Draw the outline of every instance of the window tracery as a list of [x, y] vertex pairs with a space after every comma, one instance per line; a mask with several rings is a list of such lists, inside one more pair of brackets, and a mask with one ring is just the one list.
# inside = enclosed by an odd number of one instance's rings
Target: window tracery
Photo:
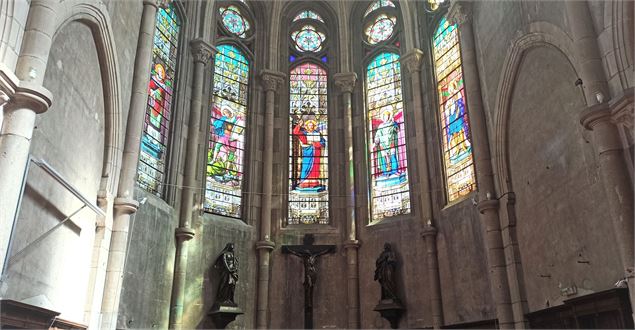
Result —
[[141, 140], [137, 177], [137, 182], [141, 188], [159, 197], [163, 195], [163, 186], [165, 179], [164, 175], [167, 158], [167, 152], [170, 134], [170, 123], [172, 116], [172, 106], [174, 95], [175, 83], [178, 55], [179, 36], [181, 23], [173, 4], [163, 8], [159, 8], [156, 19], [151, 70], [151, 76], [148, 88], [148, 102]]

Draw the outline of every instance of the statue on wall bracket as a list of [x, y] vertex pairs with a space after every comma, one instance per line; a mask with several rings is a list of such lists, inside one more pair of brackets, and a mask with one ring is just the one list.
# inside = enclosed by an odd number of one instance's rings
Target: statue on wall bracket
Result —
[[395, 253], [389, 243], [384, 243], [384, 249], [376, 261], [376, 268], [374, 277], [374, 281], [378, 281], [381, 287], [381, 296], [380, 301], [374, 310], [380, 313], [382, 317], [389, 321], [393, 329], [398, 328], [400, 318], [405, 308], [402, 304], [398, 296], [397, 291], [396, 270], [398, 261]]
[[217, 327], [223, 329], [239, 315], [243, 314], [243, 312], [234, 301], [234, 297], [236, 286], [238, 282], [238, 260], [234, 253], [234, 243], [226, 243], [225, 247], [221, 252], [213, 266], [218, 272], [220, 280], [216, 294], [216, 299], [210, 312], [208, 313]]

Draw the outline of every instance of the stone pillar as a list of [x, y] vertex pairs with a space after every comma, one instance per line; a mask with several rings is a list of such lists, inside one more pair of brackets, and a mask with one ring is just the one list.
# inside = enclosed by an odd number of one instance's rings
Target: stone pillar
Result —
[[139, 204], [134, 198], [134, 188], [136, 184], [136, 177], [142, 130], [144, 117], [146, 112], [147, 92], [150, 76], [153, 43], [156, 15], [158, 7], [164, 0], [144, 0], [132, 78], [132, 92], [129, 106], [121, 168], [119, 179], [117, 195], [114, 202], [114, 217], [110, 245], [101, 313], [102, 313], [101, 329], [115, 329], [116, 325], [123, 274], [123, 269], [127, 252], [127, 247], [130, 216], [137, 211]]
[[[503, 242], [498, 208], [500, 204], [498, 200], [491, 200], [492, 196], [496, 196], [486, 120], [483, 105], [480, 86], [480, 81], [476, 59], [475, 43], [471, 19], [471, 3], [464, 1], [451, 3], [448, 16], [452, 23], [459, 25], [460, 43], [462, 58], [462, 67], [464, 75], [465, 89], [469, 103], [468, 108], [474, 156], [475, 170], [478, 184], [479, 218], [485, 226], [485, 238], [490, 274], [490, 285], [496, 308], [497, 317], [501, 328], [525, 327], [524, 318], [523, 300], [520, 294], [520, 288], [514, 291], [514, 308], [512, 308], [509, 280], [505, 255], [505, 247]], [[507, 255], [512, 259], [514, 255], [513, 251]], [[513, 244], [509, 243], [512, 250], [514, 248]]]
[[283, 86], [283, 83], [286, 76], [282, 73], [269, 70], [263, 70], [260, 76], [266, 94], [265, 103], [264, 134], [263, 167], [262, 176], [263, 184], [261, 208], [260, 239], [256, 244], [256, 249], [259, 255], [258, 282], [258, 287], [256, 327], [259, 329], [266, 329], [268, 325], [269, 273], [270, 259], [270, 255], [276, 244], [271, 239], [271, 209], [272, 187], [273, 146], [271, 142], [273, 141], [275, 96], [276, 91]]
[[[432, 315], [433, 327], [437, 329], [443, 325], [443, 313], [439, 271], [438, 266], [438, 258], [436, 246], [436, 239], [437, 231], [434, 226], [434, 222], [432, 210], [432, 203], [431, 186], [428, 167], [425, 123], [423, 107], [421, 77], [421, 65], [423, 57], [423, 52], [416, 48], [411, 50], [401, 58], [401, 62], [407, 69], [410, 75], [413, 94], [414, 116], [415, 128], [416, 142], [416, 162], [418, 170], [421, 187], [419, 202], [421, 206], [422, 216], [422, 224], [424, 228], [423, 236], [426, 241], [429, 252], [427, 256], [430, 297], [429, 296]], [[431, 248], [429, 244], [434, 244], [435, 246]]]
[[[20, 55], [18, 59], [15, 76], [5, 65], [0, 66], [0, 90], [10, 101], [4, 105], [2, 125], [0, 132], [0, 262], [2, 264], [8, 252], [8, 246], [22, 188], [22, 183], [25, 179], [25, 174], [36, 115], [44, 112], [51, 106], [52, 94], [42, 86], [55, 28], [56, 15], [55, 8], [55, 1], [49, 0], [35, 0], [31, 2]], [[2, 268], [0, 274], [4, 272], [4, 265]]]
[[605, 100], [608, 96], [608, 88], [597, 41], [597, 35], [593, 28], [593, 24], [587, 1], [566, 1], [565, 5], [567, 17], [569, 22], [575, 50], [579, 63], [578, 74], [582, 80], [587, 107], [581, 114], [581, 122], [584, 127], [593, 132], [593, 141], [594, 147], [599, 156], [599, 169], [610, 208], [613, 226], [628, 281], [631, 305], [635, 306], [635, 283], [633, 275], [634, 268], [633, 201], [633, 190], [624, 157], [618, 129], [611, 120], [611, 108]]
[[195, 236], [195, 232], [191, 227], [192, 213], [200, 209], [194, 205], [194, 195], [197, 187], [196, 178], [196, 171], [199, 158], [198, 153], [200, 122], [202, 107], [202, 100], [206, 65], [215, 52], [214, 48], [202, 39], [195, 39], [190, 41], [190, 48], [194, 63], [192, 88], [188, 128], [188, 134], [185, 158], [184, 176], [180, 210], [179, 225], [175, 232], [176, 238], [176, 249], [169, 324], [170, 329], [181, 329], [184, 303], [184, 296], [188, 255], [187, 242]]
[[348, 328], [357, 330], [360, 326], [359, 311], [359, 282], [358, 259], [358, 250], [360, 245], [356, 235], [355, 200], [355, 180], [353, 152], [352, 102], [352, 93], [358, 76], [353, 72], [348, 73], [338, 73], [334, 75], [335, 84], [341, 89], [344, 107], [344, 147], [345, 151], [344, 155], [345, 179], [346, 211], [345, 218], [347, 237], [344, 243], [344, 247], [347, 255], [347, 297], [348, 319]]

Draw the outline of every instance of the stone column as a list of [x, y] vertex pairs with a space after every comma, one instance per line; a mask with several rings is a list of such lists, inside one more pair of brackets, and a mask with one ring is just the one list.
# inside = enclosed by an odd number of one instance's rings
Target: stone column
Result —
[[[21, 192], [23, 180], [26, 180], [25, 174], [36, 115], [44, 112], [51, 106], [52, 94], [42, 86], [54, 32], [56, 16], [54, 0], [35, 0], [31, 2], [20, 55], [18, 59], [15, 76], [5, 65], [0, 66], [0, 90], [10, 101], [5, 105], [2, 126], [0, 132], [0, 262], [2, 264], [8, 252], [8, 246]], [[0, 266], [0, 274], [4, 272], [4, 266]]]
[[[509, 280], [507, 272], [507, 264], [505, 256], [505, 247], [503, 242], [498, 208], [500, 204], [497, 199], [491, 200], [496, 195], [486, 120], [483, 107], [477, 63], [474, 38], [471, 19], [471, 8], [472, 4], [464, 1], [452, 2], [448, 16], [452, 23], [459, 25], [460, 43], [462, 58], [462, 67], [464, 75], [465, 89], [469, 103], [468, 108], [474, 156], [475, 169], [478, 185], [478, 207], [480, 220], [485, 226], [485, 238], [490, 274], [490, 285], [496, 308], [497, 317], [501, 328], [524, 327], [524, 318], [523, 301], [518, 290], [513, 290], [516, 294], [514, 298], [516, 308], [512, 308]], [[510, 261], [515, 254], [509, 252]]]
[[184, 303], [184, 296], [188, 254], [187, 242], [195, 236], [195, 232], [191, 227], [192, 214], [199, 209], [194, 204], [194, 196], [197, 185], [196, 180], [196, 172], [199, 158], [197, 152], [199, 141], [200, 122], [202, 107], [202, 101], [205, 73], [205, 67], [215, 51], [213, 47], [202, 39], [195, 39], [190, 41], [190, 48], [194, 63], [192, 88], [188, 128], [188, 134], [185, 158], [184, 180], [181, 199], [179, 226], [175, 231], [176, 239], [176, 249], [169, 324], [170, 329], [181, 329]]
[[579, 61], [578, 74], [582, 80], [587, 107], [581, 114], [581, 122], [584, 127], [593, 132], [593, 145], [599, 156], [599, 169], [610, 208], [613, 226], [628, 281], [631, 305], [635, 305], [635, 283], [633, 275], [634, 268], [633, 201], [633, 188], [630, 183], [629, 174], [623, 156], [623, 151], [618, 129], [611, 120], [611, 108], [605, 100], [608, 96], [608, 88], [602, 65], [602, 62], [597, 42], [597, 35], [594, 29], [587, 1], [566, 1], [565, 6], [573, 40], [576, 55]]
[[132, 78], [132, 92], [129, 106], [121, 168], [119, 179], [117, 195], [114, 201], [114, 217], [107, 266], [103, 300], [101, 309], [102, 315], [101, 328], [108, 329], [115, 329], [119, 304], [125, 259], [127, 247], [130, 216], [137, 211], [139, 204], [134, 198], [134, 188], [136, 184], [136, 177], [142, 130], [144, 117], [146, 112], [147, 92], [149, 82], [152, 57], [152, 52], [156, 15], [158, 7], [165, 0], [144, 0]]
[[266, 329], [268, 325], [269, 273], [270, 259], [270, 255], [276, 244], [271, 239], [271, 209], [272, 187], [273, 145], [274, 115], [275, 99], [276, 91], [281, 88], [286, 77], [283, 73], [269, 70], [263, 70], [260, 76], [265, 92], [265, 109], [263, 145], [264, 145], [262, 178], [263, 182], [261, 209], [260, 240], [256, 242], [256, 246], [259, 256], [256, 327], [259, 329]]
[[[443, 314], [437, 251], [436, 246], [436, 239], [437, 231], [434, 225], [432, 206], [431, 186], [428, 167], [426, 137], [423, 101], [421, 93], [422, 89], [421, 80], [421, 67], [423, 56], [423, 52], [416, 48], [411, 50], [401, 57], [401, 62], [407, 69], [410, 75], [413, 94], [414, 116], [415, 128], [416, 142], [416, 160], [421, 188], [419, 202], [421, 206], [422, 216], [422, 224], [424, 227], [423, 237], [425, 238], [429, 253], [427, 256], [430, 297], [429, 296], [432, 315], [433, 327], [439, 329], [443, 324]], [[435, 244], [433, 248], [428, 244]]]
[[334, 75], [335, 85], [339, 87], [342, 93], [344, 109], [344, 153], [346, 209], [345, 219], [347, 234], [347, 238], [344, 243], [344, 247], [347, 255], [347, 290], [348, 328], [357, 330], [360, 326], [359, 311], [359, 283], [358, 256], [359, 242], [356, 238], [355, 197], [355, 180], [353, 152], [352, 102], [352, 95], [357, 77], [356, 73], [352, 72], [347, 73], [338, 73]]

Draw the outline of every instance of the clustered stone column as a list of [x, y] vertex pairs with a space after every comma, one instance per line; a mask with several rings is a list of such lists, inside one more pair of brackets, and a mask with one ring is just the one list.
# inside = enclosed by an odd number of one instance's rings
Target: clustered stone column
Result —
[[360, 245], [356, 233], [355, 200], [355, 177], [353, 155], [352, 99], [352, 95], [357, 78], [357, 74], [353, 72], [339, 73], [334, 75], [335, 84], [339, 87], [342, 93], [344, 110], [344, 154], [346, 209], [345, 219], [347, 234], [347, 238], [344, 243], [344, 247], [347, 255], [347, 290], [348, 328], [357, 330], [360, 326], [359, 313], [359, 281], [358, 258], [358, 250]]
[[267, 329], [267, 323], [269, 292], [270, 253], [274, 249], [275, 244], [271, 239], [271, 209], [272, 187], [273, 148], [274, 112], [276, 91], [281, 88], [286, 77], [283, 73], [264, 69], [261, 73], [261, 80], [266, 94], [265, 96], [264, 141], [262, 178], [263, 182], [261, 206], [260, 233], [260, 239], [256, 244], [256, 249], [259, 253], [257, 305], [256, 327], [259, 329]]
[[147, 90], [150, 78], [153, 43], [157, 10], [160, 5], [165, 5], [166, 0], [144, 0], [141, 18], [132, 80], [132, 92], [129, 106], [121, 168], [118, 187], [117, 196], [114, 201], [114, 214], [103, 298], [101, 327], [107, 329], [114, 329], [116, 325], [127, 245], [130, 217], [137, 211], [139, 204], [134, 198], [134, 194], [143, 122], [146, 111], [147, 95]]
[[201, 39], [194, 39], [189, 42], [194, 64], [188, 130], [183, 186], [181, 197], [181, 201], [179, 221], [179, 227], [175, 229], [176, 243], [176, 249], [169, 324], [170, 329], [181, 329], [184, 304], [184, 299], [188, 254], [188, 246], [187, 242], [195, 236], [195, 231], [191, 228], [192, 214], [200, 209], [194, 205], [194, 195], [197, 189], [196, 174], [198, 159], [198, 153], [200, 122], [202, 107], [202, 101], [205, 73], [205, 67], [209, 62], [215, 51], [213, 46]]
[[466, 93], [469, 98], [469, 109], [471, 136], [474, 152], [474, 162], [478, 186], [478, 208], [480, 220], [485, 224], [485, 240], [488, 264], [490, 272], [490, 284], [496, 308], [496, 313], [500, 328], [513, 328], [515, 321], [518, 327], [523, 327], [524, 313], [519, 293], [515, 300], [518, 308], [512, 309], [509, 281], [499, 215], [499, 199], [492, 199], [496, 194], [489, 146], [487, 128], [480, 87], [480, 82], [476, 60], [475, 46], [471, 20], [471, 3], [461, 1], [452, 3], [450, 10], [449, 17], [452, 22], [459, 25], [459, 29], [462, 60]]
[[[587, 1], [566, 2], [566, 12], [570, 26], [575, 50], [579, 60], [579, 75], [582, 80], [587, 107], [581, 114], [581, 123], [587, 129], [593, 132], [593, 143], [599, 159], [599, 169], [606, 192], [605, 196], [609, 203], [613, 226], [629, 286], [631, 305], [635, 306], [634, 255], [633, 214], [633, 190], [623, 153], [623, 146], [620, 140], [618, 128], [612, 120], [612, 110], [605, 98], [608, 94], [608, 87], [603, 70], [597, 39]], [[632, 119], [633, 106], [631, 102], [630, 110]]]
[[[42, 86], [55, 28], [55, 2], [50, 0], [33, 0], [31, 4], [15, 75], [4, 66], [0, 71], [0, 90], [8, 101], [4, 106], [4, 116], [0, 133], [0, 262], [2, 264], [8, 252], [8, 245], [19, 201], [29, 155], [31, 140], [37, 114], [45, 112], [52, 104], [52, 94]], [[4, 266], [0, 270], [4, 271]]]
[[433, 327], [437, 329], [443, 325], [443, 314], [437, 251], [436, 244], [436, 236], [438, 232], [434, 226], [432, 207], [431, 185], [430, 181], [427, 155], [426, 134], [424, 122], [423, 100], [421, 94], [422, 89], [420, 76], [423, 53], [421, 50], [414, 48], [401, 57], [401, 63], [406, 67], [410, 74], [413, 93], [414, 115], [414, 121], [420, 125], [415, 125], [416, 144], [417, 154], [416, 160], [421, 188], [419, 201], [421, 206], [424, 230], [422, 234], [426, 243], [427, 251], [427, 261], [429, 281], [430, 299]]

